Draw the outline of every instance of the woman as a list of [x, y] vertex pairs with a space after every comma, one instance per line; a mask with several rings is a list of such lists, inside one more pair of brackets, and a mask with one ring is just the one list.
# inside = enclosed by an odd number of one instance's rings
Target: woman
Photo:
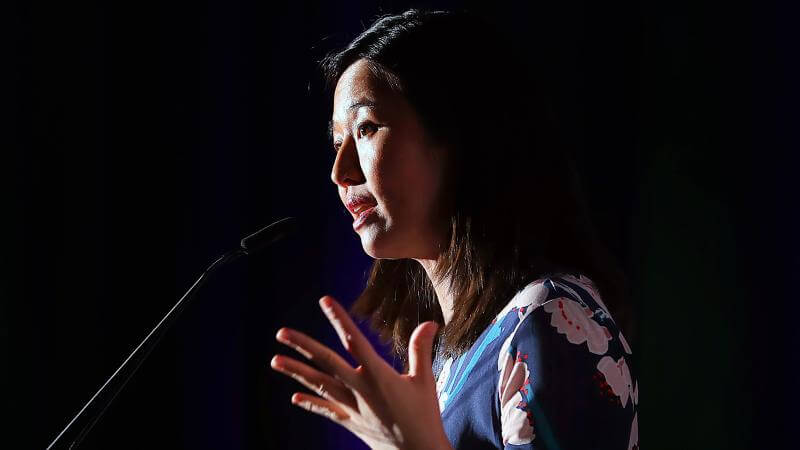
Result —
[[628, 449], [638, 447], [638, 387], [630, 361], [631, 350], [621, 331], [624, 326], [624, 278], [605, 249], [594, 238], [580, 195], [571, 156], [556, 135], [542, 87], [525, 61], [530, 57], [514, 49], [508, 37], [467, 12], [412, 11], [380, 18], [340, 52], [328, 54], [321, 64], [330, 88], [335, 86], [330, 131], [335, 153], [331, 176], [366, 253], [376, 259], [366, 287], [349, 312], [370, 321], [372, 327], [404, 362], [401, 375], [376, 352], [343, 307], [328, 295], [319, 304], [359, 366], [354, 369], [341, 355], [298, 330], [282, 327], [275, 337], [313, 362], [316, 368], [284, 355], [275, 355], [271, 365], [319, 394], [294, 393], [292, 402], [340, 423], [373, 448], [433, 449], [466, 448]]

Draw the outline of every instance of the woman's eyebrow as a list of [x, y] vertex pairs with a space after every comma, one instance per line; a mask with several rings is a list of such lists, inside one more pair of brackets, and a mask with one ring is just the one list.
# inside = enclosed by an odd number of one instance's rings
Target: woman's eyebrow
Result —
[[[362, 107], [366, 107], [372, 109], [377, 109], [377, 102], [367, 98], [364, 99], [361, 99], [354, 102], [347, 107], [347, 111], [350, 112]], [[331, 140], [333, 140], [333, 120], [329, 119], [327, 127], [327, 133]]]
[[347, 107], [348, 112], [357, 109], [361, 107], [366, 107], [374, 109], [377, 105], [376, 102], [368, 98], [364, 98], [354, 102]]

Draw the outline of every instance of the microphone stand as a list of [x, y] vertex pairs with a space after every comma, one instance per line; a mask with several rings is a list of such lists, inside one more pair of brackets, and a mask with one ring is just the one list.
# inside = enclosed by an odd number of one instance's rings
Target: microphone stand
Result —
[[[187, 291], [143, 340], [138, 345], [50, 444], [46, 449], [65, 448], [73, 449], [82, 441], [137, 370], [159, 341], [211, 274], [220, 267], [241, 257], [260, 250], [284, 237], [296, 229], [296, 218], [287, 217], [264, 228], [242, 239], [240, 247], [224, 254], [211, 263]], [[73, 438], [67, 437], [79, 433]]]

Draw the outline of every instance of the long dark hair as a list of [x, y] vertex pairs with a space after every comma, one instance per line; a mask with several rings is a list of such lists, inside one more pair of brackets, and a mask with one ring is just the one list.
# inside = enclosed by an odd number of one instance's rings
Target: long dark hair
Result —
[[407, 368], [408, 341], [413, 330], [421, 321], [434, 320], [440, 325], [435, 344], [442, 355], [453, 356], [465, 353], [514, 294], [535, 279], [566, 273], [583, 274], [595, 283], [618, 325], [628, 333], [633, 331], [629, 318], [627, 280], [609, 251], [598, 239], [589, 218], [575, 167], [573, 151], [558, 136], [546, 88], [537, 77], [536, 54], [516, 47], [517, 42], [491, 23], [466, 11], [423, 11], [413, 8], [397, 15], [382, 15], [343, 49], [330, 52], [319, 62], [331, 97], [340, 76], [354, 61], [365, 59], [371, 71], [410, 102], [431, 138], [451, 150], [445, 186], [443, 218], [448, 229], [447, 244], [438, 258], [435, 279], [449, 275], [454, 296], [453, 315], [446, 327], [431, 280], [415, 259], [375, 259], [365, 288], [349, 310], [356, 318], [365, 319]]

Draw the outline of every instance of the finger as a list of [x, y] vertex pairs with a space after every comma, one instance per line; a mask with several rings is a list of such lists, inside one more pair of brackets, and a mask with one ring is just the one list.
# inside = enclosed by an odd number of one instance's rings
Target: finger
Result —
[[353, 410], [357, 409], [357, 401], [350, 389], [345, 386], [342, 382], [303, 363], [287, 356], [281, 355], [275, 355], [270, 362], [272, 368], [293, 378], [323, 398], [331, 401], [340, 403]]
[[357, 372], [341, 355], [302, 332], [286, 327], [282, 327], [276, 334], [276, 339], [280, 342], [292, 347], [308, 359], [318, 364], [321, 369], [342, 381], [349, 387], [360, 388], [357, 378]]
[[346, 350], [353, 355], [357, 362], [366, 368], [371, 370], [380, 369], [389, 369], [394, 370], [374, 349], [369, 341], [360, 330], [344, 307], [340, 304], [332, 297], [326, 295], [321, 298], [319, 302], [321, 308], [328, 318], [336, 330], [343, 345]]
[[433, 342], [438, 325], [435, 321], [426, 321], [416, 327], [411, 336], [409, 342], [409, 376], [413, 378], [425, 380], [433, 380], [434, 377], [432, 367], [432, 352]]
[[340, 408], [331, 402], [322, 398], [298, 392], [292, 395], [291, 402], [296, 405], [315, 413], [328, 418], [340, 424], [344, 421], [348, 420], [350, 416]]

